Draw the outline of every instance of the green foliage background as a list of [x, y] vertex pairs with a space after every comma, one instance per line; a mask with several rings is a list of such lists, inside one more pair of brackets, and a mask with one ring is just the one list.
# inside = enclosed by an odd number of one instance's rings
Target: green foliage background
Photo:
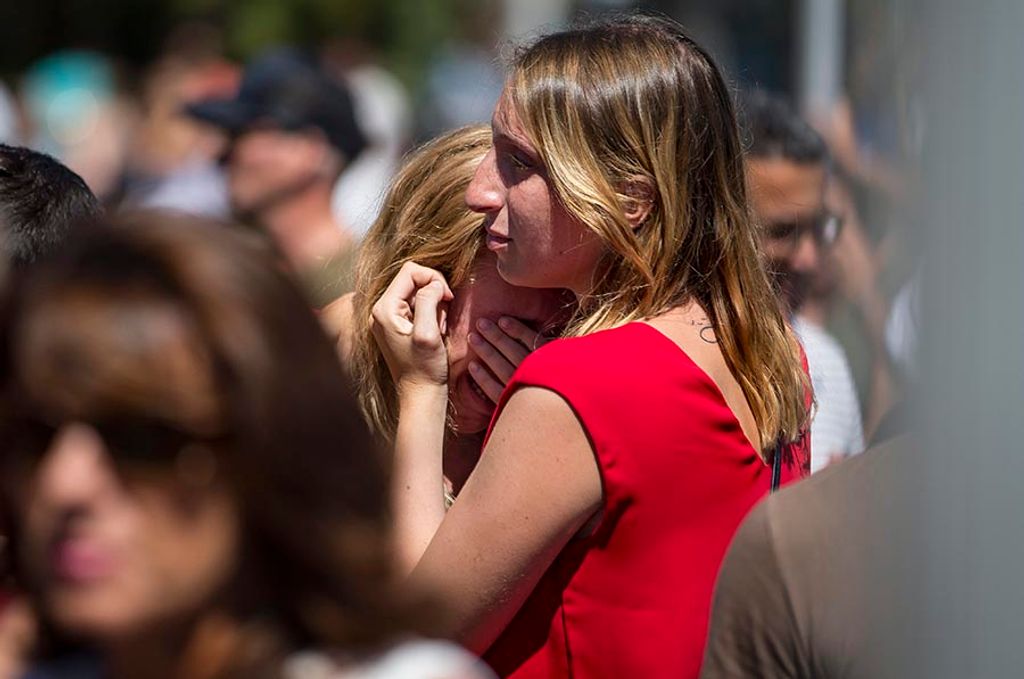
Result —
[[413, 84], [431, 53], [457, 30], [460, 18], [474, 2], [470, 0], [3, 0], [0, 4], [0, 76], [13, 77], [38, 58], [58, 49], [73, 48], [95, 49], [116, 56], [129, 65], [143, 65], [158, 53], [166, 36], [178, 22], [199, 19], [210, 21], [223, 29], [227, 55], [243, 60], [268, 45], [287, 43], [315, 46], [330, 38], [358, 38], [378, 48], [382, 60], [409, 84]]

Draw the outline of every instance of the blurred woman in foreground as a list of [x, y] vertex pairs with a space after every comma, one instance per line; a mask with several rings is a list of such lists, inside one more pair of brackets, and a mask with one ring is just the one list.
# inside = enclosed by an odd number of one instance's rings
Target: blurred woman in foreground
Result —
[[388, 676], [475, 677], [477, 664], [452, 647], [399, 642], [413, 623], [391, 587], [390, 525], [387, 510], [387, 463], [374, 449], [330, 345], [297, 289], [278, 271], [268, 253], [234, 231], [166, 216], [139, 214], [102, 227], [12, 285], [0, 314], [0, 366], [2, 493], [15, 575], [37, 607], [47, 641], [36, 669], [43, 676], [64, 676], [60, 663], [70, 646], [82, 649], [96, 675], [115, 677], [364, 677], [385, 669]]

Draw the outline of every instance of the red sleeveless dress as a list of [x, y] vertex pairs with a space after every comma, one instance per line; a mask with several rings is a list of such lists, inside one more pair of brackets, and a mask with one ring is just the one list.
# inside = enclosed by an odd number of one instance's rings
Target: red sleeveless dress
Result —
[[[483, 657], [501, 677], [539, 677], [676, 679], [697, 676], [703, 654], [713, 586], [725, 550], [744, 516], [770, 490], [771, 470], [757, 455], [715, 383], [670, 339], [648, 324], [633, 323], [581, 337], [556, 341], [533, 353], [521, 364], [503, 394], [491, 426], [512, 393], [521, 386], [543, 387], [559, 394], [572, 407], [590, 437], [600, 469], [604, 490], [603, 519], [590, 537], [570, 542], [551, 566], [511, 623]], [[782, 478], [784, 483], [809, 474], [809, 436], [785, 450]]]

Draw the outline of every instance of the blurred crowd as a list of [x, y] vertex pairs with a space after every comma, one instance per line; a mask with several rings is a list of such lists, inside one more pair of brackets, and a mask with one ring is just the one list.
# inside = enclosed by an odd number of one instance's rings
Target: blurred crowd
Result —
[[[350, 283], [336, 273], [349, 270], [358, 244], [380, 212], [382, 198], [404, 155], [420, 141], [467, 124], [486, 122], [502, 86], [499, 46], [486, 11], [471, 12], [459, 37], [438, 50], [413, 92], [382, 65], [370, 46], [354, 40], [337, 41], [317, 50], [274, 47], [242, 65], [225, 58], [218, 31], [206, 23], [184, 24], [172, 31], [160, 56], [129, 78], [124, 65], [96, 51], [64, 51], [44, 57], [0, 92], [0, 140], [48, 152], [79, 173], [105, 206], [169, 209], [222, 219], [236, 219], [267, 231], [302, 276], [316, 306], [331, 302]], [[824, 239], [781, 247], [774, 260], [797, 326], [809, 348], [820, 408], [814, 469], [862, 449], [896, 402], [914, 361], [918, 219], [910, 209], [917, 181], [911, 168], [920, 149], [922, 122], [906, 89], [906, 64], [914, 62], [913, 50], [896, 60], [887, 41], [874, 37], [880, 12], [858, 28], [876, 48], [856, 51], [848, 91], [830, 109], [811, 111], [792, 153], [793, 167], [818, 169], [789, 178], [780, 163], [756, 162], [753, 172], [765, 186], [759, 217], [770, 223], [780, 209], [789, 220], [787, 190], [825, 196], [807, 215], [830, 220]], [[776, 127], [795, 115], [793, 98], [742, 84], [740, 101], [775, 110]], [[298, 145], [299, 136], [272, 135], [273, 130], [317, 130], [321, 137]]]
[[[242, 85], [244, 65], [226, 58], [220, 34], [212, 24], [184, 23], [170, 32], [163, 49], [148, 65], [131, 64], [92, 50], [65, 50], [43, 57], [0, 90], [0, 137], [4, 142], [26, 144], [60, 158], [84, 178], [104, 204], [181, 209], [200, 214], [226, 217], [230, 209], [224, 177], [229, 150], [223, 120], [207, 121], [187, 114], [187, 104], [201, 100], [232, 99]], [[465, 33], [442, 48], [425, 70], [424, 83], [412, 92], [381, 64], [372, 47], [354, 38], [335, 41], [318, 48], [272, 49], [252, 61], [290, 53], [293, 62], [276, 67], [256, 64], [253, 85], [261, 96], [295, 78], [319, 78], [352, 96], [351, 113], [367, 143], [346, 160], [332, 197], [333, 210], [356, 238], [364, 234], [375, 216], [379, 199], [403, 154], [417, 141], [466, 124], [485, 120], [502, 84], [491, 33], [483, 26], [473, 28], [471, 15]]]

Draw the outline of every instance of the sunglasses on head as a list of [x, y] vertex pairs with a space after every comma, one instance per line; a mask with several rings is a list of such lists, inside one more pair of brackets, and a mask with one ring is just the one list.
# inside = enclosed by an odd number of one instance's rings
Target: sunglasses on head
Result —
[[837, 241], [842, 230], [843, 222], [841, 217], [833, 213], [825, 212], [811, 217], [788, 221], [777, 221], [765, 225], [764, 232], [768, 239], [781, 243], [786, 243], [791, 247], [795, 248], [803, 236], [809, 233], [820, 247], [831, 248]]

